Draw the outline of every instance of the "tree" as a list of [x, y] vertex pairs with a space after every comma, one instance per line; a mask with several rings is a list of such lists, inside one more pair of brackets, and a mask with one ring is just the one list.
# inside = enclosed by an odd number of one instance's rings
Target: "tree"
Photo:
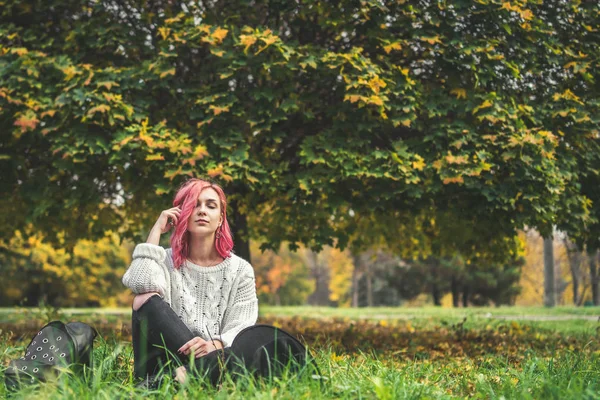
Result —
[[222, 180], [231, 196], [238, 254], [248, 257], [248, 238], [263, 237], [268, 248], [278, 249], [281, 242], [302, 243], [315, 250], [336, 243], [343, 248], [352, 232], [344, 229], [348, 208], [364, 215], [389, 209], [417, 215], [430, 207], [428, 200], [460, 217], [476, 218], [479, 225], [503, 225], [502, 232], [529, 225], [547, 233], [557, 218], [570, 221], [570, 231], [596, 235], [590, 226], [598, 220], [590, 208], [597, 205], [581, 183], [597, 179], [597, 157], [586, 149], [598, 150], [597, 53], [597, 3], [523, 1], [517, 4], [492, 0], [445, 3], [427, 0], [418, 3], [390, 1], [282, 2], [185, 3], [178, 0], [77, 2], [62, 0], [50, 2], [5, 1], [0, 16], [0, 128], [0, 160], [3, 173], [0, 179], [1, 227], [23, 226], [30, 221], [54, 243], [63, 232], [67, 247], [84, 237], [99, 237], [109, 228], [129, 237], [140, 233], [168, 203], [176, 187], [189, 175], [208, 175]]
[[19, 305], [36, 306], [41, 303], [59, 306], [109, 306], [124, 305], [124, 293], [128, 291], [120, 284], [121, 278], [130, 262], [131, 247], [120, 243], [118, 235], [108, 232], [104, 238], [94, 241], [82, 239], [75, 244], [71, 253], [62, 248], [55, 248], [30, 226], [26, 231], [14, 231], [10, 242], [0, 242], [0, 260], [5, 278], [0, 283], [0, 304], [4, 306]]
[[544, 238], [544, 305], [547, 307], [554, 307], [556, 304], [555, 279], [554, 269], [555, 269], [554, 261], [553, 248], [553, 236]]
[[258, 243], [252, 241], [252, 263], [255, 272], [257, 287], [257, 293], [261, 302], [277, 305], [301, 305], [306, 303], [308, 297], [313, 290], [313, 286], [309, 280], [309, 271], [301, 254], [289, 251], [287, 246], [282, 245], [278, 253], [271, 251], [260, 252]]
[[563, 242], [566, 249], [566, 253], [569, 265], [569, 269], [571, 277], [573, 300], [573, 304], [578, 306], [582, 304], [584, 296], [583, 290], [585, 289], [583, 271], [582, 265], [583, 257], [582, 253], [573, 242], [569, 241], [567, 237], [564, 237]]

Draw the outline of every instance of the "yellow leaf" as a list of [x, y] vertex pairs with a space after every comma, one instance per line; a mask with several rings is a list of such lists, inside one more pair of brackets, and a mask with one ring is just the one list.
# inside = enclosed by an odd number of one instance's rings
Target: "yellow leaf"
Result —
[[464, 180], [462, 176], [458, 176], [456, 177], [452, 177], [446, 178], [443, 180], [443, 184], [458, 183], [464, 183]]
[[181, 40], [177, 34], [173, 34], [173, 39], [174, 37], [175, 42], [177, 42], [185, 44], [186, 42], [186, 40], [182, 39]]
[[468, 161], [467, 157], [463, 156], [455, 156], [448, 152], [448, 154], [445, 158], [448, 164], [466, 164], [469, 162]]
[[92, 77], [94, 76], [94, 72], [93, 71], [89, 71], [89, 75], [85, 82], [84, 83], [85, 86], [89, 85], [91, 82]]
[[46, 116], [47, 115], [51, 117], [55, 116], [56, 110], [48, 110], [46, 111], [41, 113], [41, 116], [42, 118]]
[[166, 40], [171, 31], [171, 29], [166, 27], [162, 27], [158, 28], [159, 33], [163, 40]]
[[220, 165], [216, 167], [211, 169], [206, 174], [212, 178], [214, 178], [218, 176], [222, 179], [228, 182], [230, 182], [234, 179], [229, 175], [225, 174], [223, 171], [223, 167], [224, 166]]
[[450, 93], [456, 95], [457, 100], [458, 99], [462, 98], [466, 99], [466, 90], [461, 88], [452, 89]]
[[199, 145], [194, 149], [194, 150], [193, 154], [195, 158], [196, 159], [200, 159], [209, 154], [205, 146]]
[[213, 44], [220, 44], [228, 34], [228, 30], [219, 27], [212, 33], [211, 37], [213, 38]]
[[108, 90], [112, 90], [111, 89], [113, 86], [118, 87], [119, 85], [118, 83], [110, 81], [102, 81], [104, 82], [100, 82], [96, 83], [97, 88], [104, 87]]
[[212, 123], [213, 119], [214, 118], [212, 118], [202, 121], [198, 122], [197, 124], [197, 128], [201, 128], [203, 125]]
[[61, 70], [66, 75], [65, 80], [67, 81], [71, 80], [74, 76], [80, 74], [80, 73], [76, 68], [72, 66], [69, 66]]
[[506, 119], [503, 117], [496, 117], [492, 115], [488, 114], [481, 117], [478, 117], [479, 120], [487, 120], [493, 124], [494, 124], [499, 121], [503, 121]]
[[376, 76], [371, 79], [368, 82], [369, 87], [371, 88], [374, 93], [378, 94], [381, 88], [385, 88], [387, 85], [382, 79], [377, 76]]
[[175, 68], [173, 68], [166, 71], [164, 71], [160, 74], [160, 78], [163, 78], [168, 75], [175, 75]]
[[212, 110], [215, 116], [221, 114], [219, 113], [227, 112], [229, 111], [229, 107], [222, 107], [211, 105], [208, 108]]
[[352, 103], [354, 103], [364, 98], [362, 97], [364, 96], [356, 95], [345, 95], [344, 100], [345, 101], [349, 101]]
[[401, 44], [399, 42], [395, 42], [384, 46], [383, 48], [386, 53], [388, 54], [393, 50], [401, 50], [402, 48]]
[[433, 37], [421, 37], [420, 39], [432, 45], [438, 43], [442, 43], [440, 39], [439, 35], [437, 35]]
[[510, 2], [504, 2], [501, 8], [508, 10], [506, 11], [512, 11], [519, 12], [523, 11], [517, 5], [513, 6]]
[[181, 19], [181, 15], [177, 15], [176, 17], [166, 19], [164, 22], [167, 24], [171, 24], [177, 22], [179, 22]]
[[245, 46], [244, 51], [246, 54], [247, 52], [247, 51], [255, 42], [256, 44], [257, 39], [255, 36], [247, 35], [242, 35], [241, 34], [240, 39], [241, 44]]
[[110, 110], [110, 106], [102, 104], [92, 108], [87, 112], [87, 116], [93, 116], [96, 112], [104, 113]]
[[279, 38], [278, 37], [274, 35], [272, 35], [268, 36], [260, 39], [267, 45], [265, 46], [269, 46], [276, 42]]
[[492, 106], [493, 104], [491, 101], [487, 100], [485, 100], [482, 104], [478, 106], [473, 109], [472, 114], [474, 114], [481, 109], [487, 108]]
[[154, 154], [146, 156], [145, 160], [148, 161], [159, 161], [164, 160], [164, 156], [163, 156], [159, 154]]
[[28, 50], [25, 48], [13, 48], [10, 50], [11, 54], [16, 54], [19, 56], [20, 56], [24, 55], [28, 53]]
[[533, 14], [530, 9], [529, 11], [528, 9], [526, 10], [522, 10], [520, 13], [521, 17], [526, 20], [530, 20], [533, 18]]
[[423, 159], [421, 158], [416, 161], [413, 161], [412, 165], [414, 169], [418, 170], [420, 171], [424, 169], [425, 165], [425, 163]]
[[368, 100], [369, 100], [369, 103], [374, 104], [380, 106], [384, 105], [383, 104], [383, 99], [382, 101], [381, 97], [373, 95], [374, 96], [370, 96]]

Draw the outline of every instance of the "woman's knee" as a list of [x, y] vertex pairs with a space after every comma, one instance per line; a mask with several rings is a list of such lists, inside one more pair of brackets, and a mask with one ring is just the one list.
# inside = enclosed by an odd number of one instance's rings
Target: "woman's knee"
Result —
[[152, 296], [157, 295], [159, 296], [159, 293], [153, 292], [149, 292], [151, 293], [147, 293], [136, 295], [134, 298], [132, 307], [134, 311], [136, 311], [140, 309], [142, 305], [144, 305]]

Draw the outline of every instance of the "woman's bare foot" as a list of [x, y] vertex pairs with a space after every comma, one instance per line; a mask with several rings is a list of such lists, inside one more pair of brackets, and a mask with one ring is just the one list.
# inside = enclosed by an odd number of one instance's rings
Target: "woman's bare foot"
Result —
[[175, 380], [182, 384], [186, 383], [187, 371], [185, 367], [186, 366], [182, 366], [176, 369], [176, 371]]

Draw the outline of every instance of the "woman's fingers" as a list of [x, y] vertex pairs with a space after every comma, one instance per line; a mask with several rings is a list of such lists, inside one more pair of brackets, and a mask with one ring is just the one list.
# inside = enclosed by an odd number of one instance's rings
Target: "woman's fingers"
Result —
[[204, 344], [197, 342], [191, 346], [187, 353], [185, 353], [186, 355], [193, 354], [197, 359], [203, 353], [202, 346]]
[[178, 352], [181, 353], [188, 354], [186, 353], [189, 348], [201, 338], [197, 337], [195, 337], [193, 338], [178, 349]]
[[175, 226], [178, 222], [181, 211], [177, 207], [172, 209], [162, 211], [159, 220], [160, 227], [162, 232], [164, 233], [171, 229], [171, 227]]
[[178, 351], [180, 353], [184, 353], [182, 354], [189, 355], [192, 351], [196, 354], [198, 354], [201, 350], [202, 345], [206, 342], [201, 338], [199, 337], [195, 337], [189, 341], [181, 347]]
[[222, 348], [217, 345], [221, 343], [220, 341], [204, 341], [199, 352], [194, 357], [199, 358], [210, 353], [219, 349]]
[[195, 352], [194, 353], [195, 358], [199, 358], [207, 354], [207, 352], [202, 348], [201, 348]]

